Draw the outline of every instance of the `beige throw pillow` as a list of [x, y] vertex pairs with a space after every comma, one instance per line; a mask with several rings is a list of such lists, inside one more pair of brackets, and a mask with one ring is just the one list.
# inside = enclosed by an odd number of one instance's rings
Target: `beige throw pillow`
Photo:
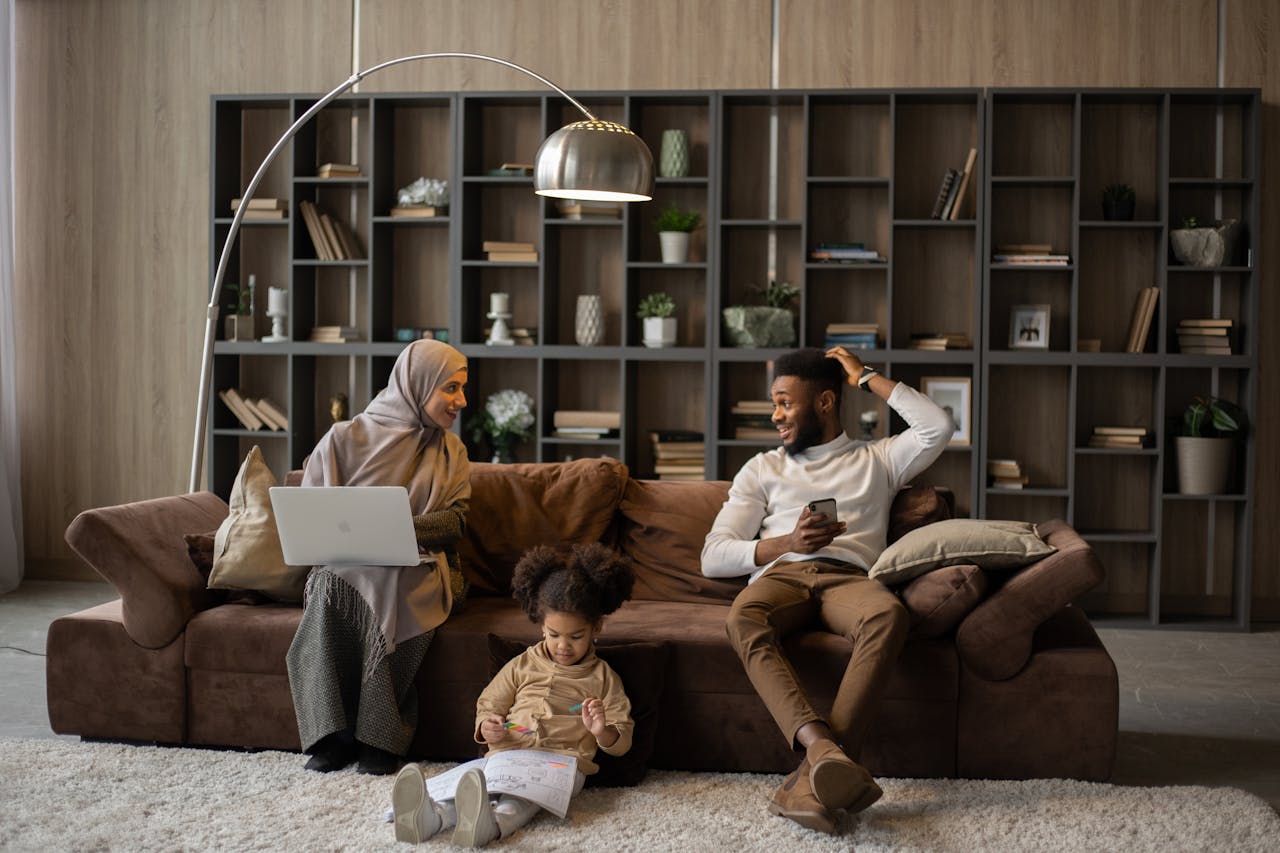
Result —
[[903, 583], [941, 567], [962, 564], [972, 564], [986, 570], [1000, 570], [1021, 567], [1053, 553], [1056, 549], [1039, 538], [1035, 525], [1027, 522], [950, 519], [926, 525], [908, 533], [884, 551], [869, 572], [869, 576], [889, 586]]
[[229, 500], [229, 514], [217, 530], [214, 543], [213, 565], [207, 586], [214, 589], [254, 590], [281, 602], [300, 602], [309, 568], [285, 565], [268, 489], [278, 484], [262, 455], [256, 444], [248, 454], [234, 482]]

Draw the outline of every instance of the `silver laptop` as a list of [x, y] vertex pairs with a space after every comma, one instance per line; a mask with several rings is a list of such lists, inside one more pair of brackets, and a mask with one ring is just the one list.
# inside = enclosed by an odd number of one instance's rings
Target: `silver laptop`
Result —
[[402, 486], [349, 486], [345, 487], [272, 487], [269, 491], [282, 546], [284, 560], [287, 565], [369, 565], [406, 566], [419, 564], [419, 555], [407, 489]]

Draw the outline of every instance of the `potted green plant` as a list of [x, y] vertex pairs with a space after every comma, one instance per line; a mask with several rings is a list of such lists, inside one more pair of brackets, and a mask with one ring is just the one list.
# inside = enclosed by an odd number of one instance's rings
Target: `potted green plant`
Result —
[[1180, 263], [1197, 267], [1215, 267], [1230, 263], [1235, 254], [1235, 247], [1240, 231], [1239, 220], [1231, 219], [1219, 221], [1209, 226], [1201, 226], [1195, 216], [1186, 216], [1182, 221], [1182, 227], [1170, 230], [1170, 241], [1173, 254]]
[[1246, 427], [1245, 412], [1233, 402], [1210, 396], [1196, 396], [1183, 412], [1180, 433], [1176, 438], [1176, 451], [1179, 494], [1224, 494], [1229, 486], [1233, 454], [1238, 440], [1243, 437]]
[[675, 303], [667, 293], [659, 291], [645, 295], [639, 302], [636, 316], [643, 320], [643, 342], [646, 347], [661, 348], [674, 345], [676, 339], [677, 321], [673, 315], [675, 311]]
[[662, 263], [684, 263], [688, 260], [690, 236], [691, 232], [697, 228], [702, 217], [697, 210], [682, 210], [675, 203], [671, 203], [659, 213], [655, 220], [655, 228], [658, 233]]
[[226, 315], [224, 323], [225, 339], [229, 341], [252, 341], [254, 337], [253, 299], [254, 295], [255, 277], [251, 275], [247, 285], [232, 283], [225, 284], [223, 289], [232, 295], [231, 313]]
[[794, 303], [800, 291], [789, 283], [771, 280], [767, 286], [751, 288], [761, 294], [764, 305], [742, 305], [725, 307], [722, 312], [726, 339], [732, 347], [790, 347], [796, 342]]
[[1103, 213], [1104, 219], [1110, 221], [1128, 221], [1134, 218], [1136, 199], [1136, 193], [1130, 185], [1121, 183], [1112, 183], [1104, 187], [1102, 195]]

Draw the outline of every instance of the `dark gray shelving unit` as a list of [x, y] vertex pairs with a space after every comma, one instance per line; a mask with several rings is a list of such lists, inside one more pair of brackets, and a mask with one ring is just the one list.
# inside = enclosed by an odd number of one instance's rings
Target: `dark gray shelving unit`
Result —
[[[706, 436], [705, 476], [727, 480], [753, 454], [774, 443], [736, 439], [730, 410], [738, 399], [766, 399], [767, 363], [785, 350], [731, 348], [722, 341], [721, 309], [759, 300], [752, 290], [775, 278], [798, 286], [797, 343], [820, 347], [829, 322], [877, 322], [885, 345], [862, 354], [867, 362], [914, 386], [931, 377], [969, 382], [971, 444], [950, 448], [922, 479], [952, 488], [964, 516], [1069, 520], [1094, 544], [1108, 569], [1107, 583], [1084, 602], [1092, 613], [1132, 625], [1248, 626], [1254, 441], [1244, 443], [1232, 493], [1200, 497], [1178, 495], [1172, 419], [1195, 393], [1219, 394], [1254, 410], [1257, 382], [1257, 259], [1260, 98], [1258, 90], [941, 89], [596, 92], [579, 96], [599, 116], [627, 124], [658, 154], [664, 129], [684, 128], [691, 138], [689, 175], [657, 178], [654, 203], [626, 206], [619, 220], [565, 220], [554, 201], [533, 195], [531, 178], [489, 175], [502, 162], [531, 162], [542, 138], [579, 114], [555, 93], [372, 94], [341, 97], [304, 129], [268, 174], [257, 196], [289, 199], [288, 220], [245, 222], [234, 250], [228, 282], [257, 273], [257, 337], [268, 334], [266, 286], [289, 287], [289, 342], [216, 342], [213, 390], [236, 386], [286, 407], [288, 432], [245, 431], [216, 397], [211, 401], [208, 470], [213, 490], [226, 495], [247, 448], [258, 442], [276, 472], [297, 467], [329, 424], [329, 396], [343, 390], [356, 412], [384, 385], [397, 352], [396, 327], [443, 328], [471, 362], [470, 405], [474, 412], [496, 390], [520, 387], [537, 401], [537, 438], [517, 449], [521, 462], [607, 454], [622, 459], [636, 476], [653, 476], [652, 430], [690, 430]], [[230, 205], [276, 138], [314, 101], [309, 95], [214, 96], [210, 212], [211, 273], [230, 223]], [[1243, 220], [1251, 253], [1215, 270], [1180, 267], [1168, 253], [1169, 231], [1186, 215]], [[318, 260], [297, 209], [307, 198], [350, 224], [367, 257], [343, 262]], [[704, 214], [688, 264], [663, 264], [652, 223], [660, 207], [673, 202]], [[1177, 322], [1198, 315], [1236, 318], [1238, 352], [1227, 357], [1177, 353]], [[392, 218], [395, 190], [420, 176], [448, 178], [452, 197], [447, 215], [429, 219]], [[646, 294], [661, 290], [674, 296], [680, 325], [674, 348], [646, 349], [634, 308]], [[585, 442], [551, 436], [556, 409], [618, 409], [622, 426], [617, 439]], [[494, 347], [484, 344], [490, 293], [509, 292], [516, 326], [537, 327], [535, 346]], [[962, 167], [969, 148], [979, 151], [966, 206], [954, 222], [929, 218], [943, 172]], [[1031, 350], [1008, 347], [1009, 309], [1020, 304], [1050, 305], [1049, 347]], [[1065, 267], [1032, 269], [991, 262], [994, 247], [1008, 242], [1048, 242], [1071, 257]], [[1121, 353], [1136, 291], [1149, 284], [1161, 290], [1152, 330], [1143, 353]], [[1088, 448], [1093, 425], [1141, 422], [1156, 436], [1151, 446], [1131, 452]], [[579, 294], [600, 294], [606, 319], [602, 343], [584, 348], [574, 341], [574, 305]], [[885, 261], [858, 265], [812, 262], [808, 252], [820, 242], [854, 240], [878, 249]], [[1134, 221], [1106, 221], [1098, 199], [1111, 181], [1134, 184], [1140, 200]], [[1017, 493], [987, 487], [987, 460], [1020, 457], [1032, 481]], [[905, 425], [869, 395], [850, 393], [842, 415], [852, 435], [864, 410], [877, 409], [879, 436]], [[483, 255], [484, 240], [531, 241], [540, 254], [534, 263], [491, 263]], [[968, 334], [974, 349], [919, 351], [908, 345], [919, 332]], [[363, 340], [347, 344], [311, 343], [308, 331], [315, 324], [359, 326]], [[314, 177], [323, 162], [357, 162], [364, 174], [352, 180]], [[1079, 338], [1101, 338], [1101, 352], [1080, 351]]]

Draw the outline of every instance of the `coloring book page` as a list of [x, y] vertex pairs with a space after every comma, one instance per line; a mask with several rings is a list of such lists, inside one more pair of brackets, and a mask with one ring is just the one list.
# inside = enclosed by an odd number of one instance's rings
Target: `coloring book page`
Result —
[[531, 801], [561, 818], [565, 817], [575, 786], [577, 769], [575, 757], [547, 751], [522, 749], [498, 751], [487, 757], [464, 763], [427, 780], [428, 793], [434, 801], [440, 802], [454, 799], [458, 780], [468, 770], [478, 767], [483, 768], [489, 794], [511, 794]]

